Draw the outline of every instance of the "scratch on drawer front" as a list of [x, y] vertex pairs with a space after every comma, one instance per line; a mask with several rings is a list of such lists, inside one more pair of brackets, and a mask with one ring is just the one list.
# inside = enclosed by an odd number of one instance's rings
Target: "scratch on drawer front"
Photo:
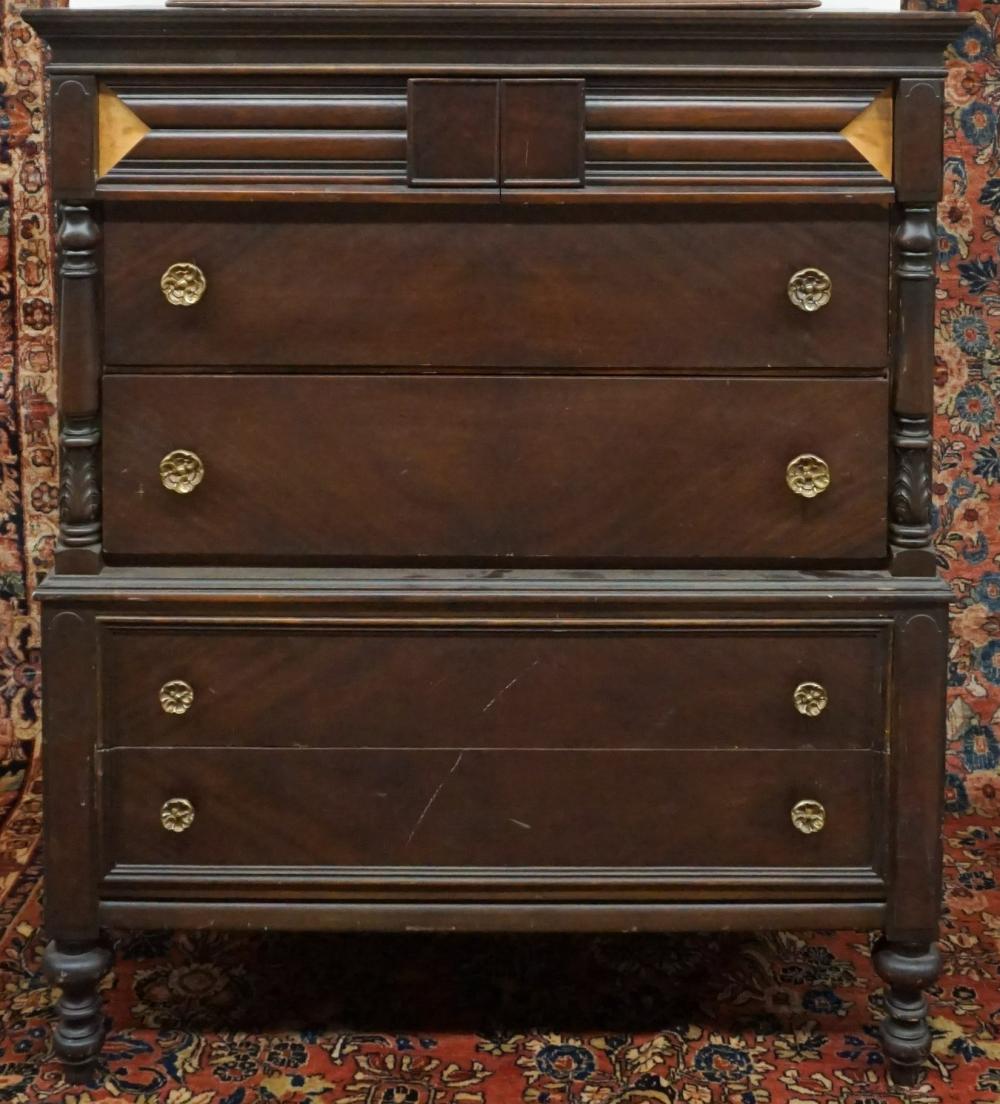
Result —
[[464, 755], [464, 751], [460, 752], [451, 769], [432, 794], [416, 821], [407, 839], [406, 843], [407, 847], [413, 840], [417, 831], [449, 779], [455, 772], [458, 768]]
[[540, 659], [536, 659], [533, 663], [513, 677], [483, 708], [482, 713], [486, 712], [510, 689], [529, 671], [540, 663]]

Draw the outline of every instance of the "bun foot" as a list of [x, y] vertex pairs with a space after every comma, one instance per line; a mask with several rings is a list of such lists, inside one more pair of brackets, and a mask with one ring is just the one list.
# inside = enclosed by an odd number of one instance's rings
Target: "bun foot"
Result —
[[884, 996], [885, 1016], [880, 1025], [880, 1032], [892, 1082], [901, 1086], [914, 1086], [922, 1080], [931, 1045], [931, 1033], [928, 1021], [928, 1005], [923, 991], [937, 979], [941, 966], [941, 955], [936, 945], [932, 943], [918, 945], [892, 942], [883, 938], [877, 942], [872, 955], [875, 969], [888, 986]]
[[43, 961], [43, 967], [49, 982], [63, 991], [56, 1005], [57, 1019], [53, 1032], [54, 1051], [64, 1063], [67, 1079], [77, 1081], [88, 1079], [101, 1050], [105, 1032], [99, 985], [112, 963], [112, 952], [99, 942], [83, 943], [53, 941], [47, 946]]

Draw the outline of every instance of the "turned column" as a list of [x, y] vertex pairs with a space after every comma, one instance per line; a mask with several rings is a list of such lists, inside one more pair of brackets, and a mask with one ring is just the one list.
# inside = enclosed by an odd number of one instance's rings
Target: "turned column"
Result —
[[54, 940], [46, 948], [43, 965], [48, 980], [62, 991], [56, 1006], [58, 1019], [53, 1030], [54, 1049], [64, 1063], [68, 1076], [77, 1080], [87, 1078], [102, 1047], [105, 1030], [99, 986], [112, 961], [111, 952], [98, 942], [78, 942]]
[[923, 991], [938, 978], [941, 966], [941, 955], [935, 943], [913, 944], [893, 941], [883, 938], [877, 943], [873, 953], [873, 960], [876, 970], [887, 986], [884, 996], [885, 1013], [880, 1030], [891, 1077], [896, 1084], [910, 1086], [917, 1084], [923, 1076], [925, 1060], [930, 1050], [931, 1033], [928, 1021], [928, 1003]]
[[64, 203], [60, 207], [61, 219], [58, 233], [60, 288], [60, 438], [61, 460], [59, 541], [56, 556], [56, 569], [62, 573], [94, 574], [101, 568], [100, 394], [101, 360], [99, 333], [99, 247], [102, 231], [95, 212], [89, 205]]
[[[110, 950], [101, 942], [98, 887], [101, 877], [98, 836], [95, 756], [100, 740], [97, 656], [99, 651], [97, 623], [92, 611], [66, 609], [44, 602], [42, 634], [45, 704], [43, 751], [45, 780], [45, 928], [51, 940], [42, 963], [48, 978], [59, 990], [53, 1039], [55, 1052], [66, 1064], [68, 1075], [78, 1079], [88, 1075], [100, 1050], [105, 1028], [98, 988], [113, 959]], [[101, 312], [101, 208], [94, 198], [98, 88], [93, 77], [86, 75], [53, 77], [50, 101], [52, 184], [58, 215], [59, 310], [60, 512], [54, 575], [91, 574], [101, 571], [100, 400], [102, 361]]]
[[[947, 645], [946, 588], [942, 587], [938, 610], [915, 607], [901, 610], [894, 621], [892, 650], [893, 676], [890, 724], [889, 826], [885, 933], [872, 954], [875, 968], [886, 984], [885, 1014], [880, 1027], [890, 1074], [899, 1085], [914, 1085], [921, 1077], [932, 1044], [925, 990], [934, 983], [942, 966], [937, 941], [942, 897], [941, 815], [943, 811]], [[931, 503], [934, 351], [936, 206], [942, 180], [943, 82], [934, 77], [899, 80], [894, 103], [894, 182], [898, 201], [893, 270], [897, 298], [894, 343], [891, 438], [893, 465], [888, 515], [892, 575], [900, 577], [932, 577], [936, 574]]]

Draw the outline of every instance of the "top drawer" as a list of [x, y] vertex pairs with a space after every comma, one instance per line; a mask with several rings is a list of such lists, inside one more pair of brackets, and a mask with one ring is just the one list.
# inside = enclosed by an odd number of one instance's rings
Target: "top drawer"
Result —
[[[627, 207], [560, 210], [551, 206], [522, 209], [422, 206], [414, 208], [334, 207], [171, 208], [159, 219], [139, 207], [110, 207], [105, 229], [106, 359], [111, 367], [406, 367], [570, 370], [881, 369], [887, 362], [889, 252], [888, 215], [884, 209]], [[203, 295], [192, 305], [171, 304], [160, 284], [165, 271], [177, 264], [196, 265], [204, 277]], [[794, 305], [788, 288], [796, 272], [819, 269], [829, 280], [829, 301], [813, 311]]]

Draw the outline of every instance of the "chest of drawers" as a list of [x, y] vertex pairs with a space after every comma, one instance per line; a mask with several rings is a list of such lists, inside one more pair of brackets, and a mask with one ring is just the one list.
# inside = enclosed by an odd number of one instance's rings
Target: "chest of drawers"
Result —
[[75, 1071], [101, 1053], [102, 925], [475, 930], [658, 930], [840, 926], [880, 930], [873, 966], [887, 982], [883, 1036], [893, 1077], [914, 1082], [931, 1042], [922, 990], [936, 977], [947, 589], [935, 578], [930, 493], [934, 206], [940, 184], [941, 54], [963, 17], [678, 9], [668, 4], [278, 4], [266, 9], [235, 3], [130, 13], [38, 11], [29, 17], [51, 43], [52, 184], [60, 205], [62, 488], [57, 568], [44, 584], [48, 972], [62, 990], [54, 1045]]

